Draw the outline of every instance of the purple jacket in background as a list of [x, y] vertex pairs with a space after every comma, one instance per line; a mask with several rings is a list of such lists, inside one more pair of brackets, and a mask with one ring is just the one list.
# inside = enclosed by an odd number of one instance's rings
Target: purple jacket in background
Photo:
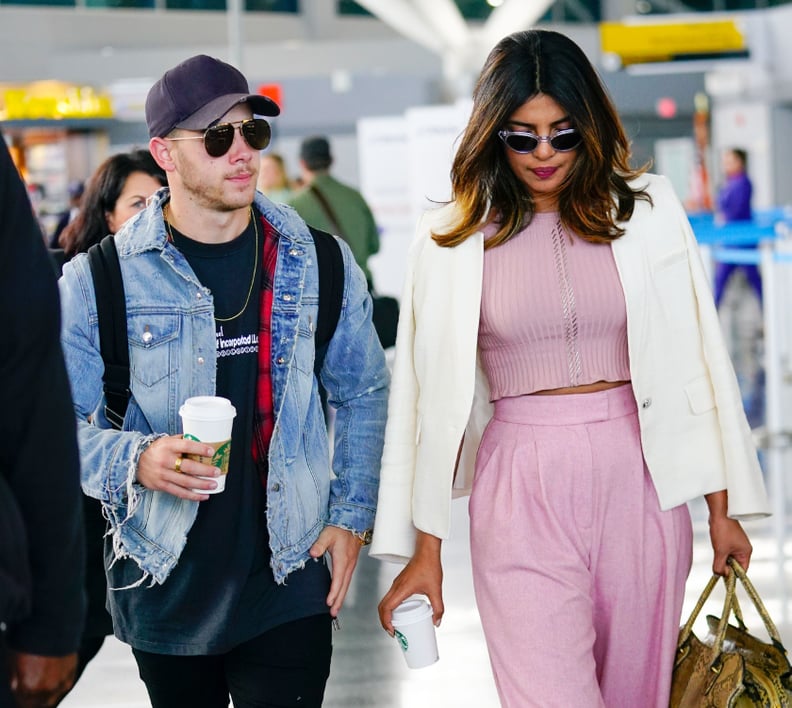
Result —
[[717, 199], [717, 209], [724, 222], [745, 221], [752, 219], [751, 205], [752, 189], [752, 184], [747, 174], [741, 173], [729, 177], [719, 192]]

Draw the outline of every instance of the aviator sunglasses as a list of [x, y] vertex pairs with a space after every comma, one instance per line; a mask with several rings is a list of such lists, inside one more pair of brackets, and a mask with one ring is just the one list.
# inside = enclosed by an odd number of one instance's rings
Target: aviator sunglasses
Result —
[[580, 145], [582, 138], [576, 128], [568, 128], [553, 132], [551, 135], [540, 136], [528, 131], [518, 131], [500, 130], [498, 135], [505, 145], [514, 152], [522, 154], [529, 154], [535, 151], [541, 142], [548, 142], [554, 151], [561, 152], [572, 151]]
[[203, 140], [205, 150], [212, 157], [219, 157], [227, 153], [233, 144], [235, 131], [237, 127], [243, 138], [250, 147], [257, 150], [262, 150], [268, 146], [271, 138], [271, 129], [269, 124], [266, 120], [257, 118], [240, 121], [217, 124], [206, 129], [202, 135], [169, 138], [165, 139], [176, 141], [181, 140]]

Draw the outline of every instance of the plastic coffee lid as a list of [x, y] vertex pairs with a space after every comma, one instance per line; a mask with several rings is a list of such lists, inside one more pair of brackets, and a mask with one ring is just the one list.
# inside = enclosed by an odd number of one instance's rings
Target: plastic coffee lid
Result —
[[204, 420], [211, 421], [219, 419], [224, 419], [236, 416], [236, 410], [229, 399], [215, 396], [195, 396], [187, 399], [178, 411], [181, 416], [187, 416], [194, 420]]
[[393, 624], [409, 624], [424, 619], [427, 615], [431, 617], [432, 611], [431, 607], [426, 600], [419, 598], [409, 598], [393, 610], [392, 617]]

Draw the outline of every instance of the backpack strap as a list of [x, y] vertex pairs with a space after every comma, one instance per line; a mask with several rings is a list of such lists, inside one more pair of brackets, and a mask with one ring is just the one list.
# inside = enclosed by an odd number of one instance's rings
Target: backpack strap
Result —
[[328, 200], [315, 184], [310, 184], [308, 189], [314, 196], [319, 203], [321, 208], [330, 222], [337, 235], [346, 241], [346, 237], [342, 229], [336, 213]]
[[341, 313], [344, 285], [344, 266], [341, 248], [335, 237], [328, 233], [309, 226], [315, 245], [319, 278], [319, 295], [318, 320], [315, 335], [315, 346], [316, 350], [314, 371], [317, 376], [321, 370], [329, 343], [333, 336]]
[[126, 306], [124, 289], [120, 266], [113, 236], [109, 235], [87, 250], [95, 289], [101, 354], [104, 362], [104, 371], [103, 375], [105, 399], [105, 415], [112, 426], [117, 430], [122, 428], [130, 395], [129, 355], [127, 335]]

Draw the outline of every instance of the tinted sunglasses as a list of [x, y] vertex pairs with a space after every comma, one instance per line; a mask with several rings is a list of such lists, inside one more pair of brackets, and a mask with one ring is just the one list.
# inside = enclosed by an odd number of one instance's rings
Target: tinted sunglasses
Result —
[[573, 128], [558, 130], [550, 135], [540, 136], [528, 131], [515, 131], [501, 130], [497, 134], [507, 147], [513, 151], [522, 154], [529, 154], [536, 150], [541, 142], [548, 142], [554, 151], [565, 152], [573, 150], [580, 145], [582, 138], [577, 129]]
[[222, 123], [207, 128], [202, 135], [168, 138], [168, 140], [193, 140], [202, 139], [206, 152], [212, 157], [219, 157], [227, 153], [233, 144], [235, 131], [237, 127], [243, 138], [250, 147], [257, 150], [262, 150], [268, 146], [271, 138], [271, 129], [269, 124], [265, 119], [255, 118], [241, 121]]

